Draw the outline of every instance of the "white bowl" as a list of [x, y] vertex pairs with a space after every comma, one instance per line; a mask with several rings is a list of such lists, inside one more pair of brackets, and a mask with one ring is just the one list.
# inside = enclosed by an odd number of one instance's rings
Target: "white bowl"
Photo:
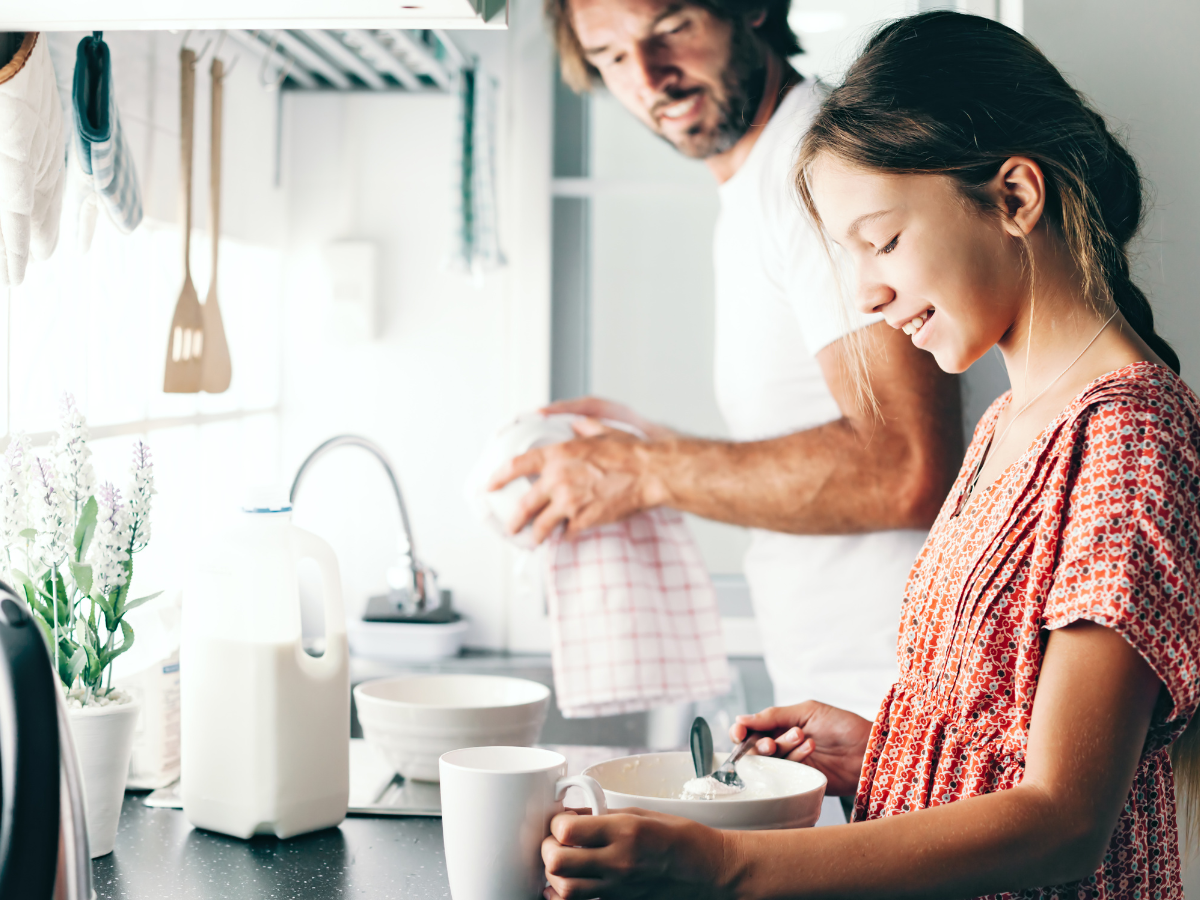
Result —
[[813, 826], [819, 818], [827, 781], [824, 775], [812, 767], [772, 757], [748, 756], [737, 762], [739, 773], [748, 780], [767, 781], [777, 792], [772, 796], [759, 799], [744, 799], [737, 796], [719, 800], [675, 800], [684, 783], [695, 777], [692, 759], [689, 752], [662, 752], [613, 759], [587, 768], [583, 773], [596, 779], [604, 789], [609, 810], [633, 807], [685, 817], [715, 828], [738, 830], [756, 830], [805, 827]]
[[489, 675], [449, 674], [393, 677], [364, 682], [354, 689], [355, 703], [365, 739], [376, 747], [399, 774], [409, 779], [439, 782], [439, 756], [452, 750], [481, 746], [529, 746], [537, 742], [548, 711], [550, 689], [541, 683], [522, 679]]

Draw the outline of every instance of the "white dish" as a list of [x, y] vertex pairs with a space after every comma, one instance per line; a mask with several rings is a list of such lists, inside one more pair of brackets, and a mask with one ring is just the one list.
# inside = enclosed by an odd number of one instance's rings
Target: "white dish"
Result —
[[365, 739], [378, 749], [395, 771], [409, 779], [437, 782], [439, 778], [438, 758], [447, 751], [482, 746], [529, 746], [537, 742], [549, 708], [550, 688], [530, 680], [488, 675], [454, 674], [391, 677], [362, 683], [353, 689], [356, 706]]
[[461, 651], [464, 638], [470, 627], [466, 620], [440, 624], [404, 622], [370, 622], [358, 620], [348, 623], [347, 632], [350, 648], [355, 656], [370, 659], [397, 662], [427, 661], [455, 657]]
[[515, 513], [520, 500], [532, 486], [532, 480], [526, 477], [517, 478], [498, 491], [489, 491], [485, 489], [492, 476], [500, 467], [521, 454], [535, 448], [568, 441], [576, 436], [571, 424], [580, 417], [573, 415], [546, 415], [533, 413], [519, 416], [498, 430], [487, 442], [465, 485], [466, 496], [479, 518], [508, 540], [526, 549], [532, 549], [533, 545], [528, 526], [515, 536], [507, 532], [507, 524]]
[[738, 830], [758, 830], [814, 826], [819, 816], [827, 782], [823, 774], [808, 766], [772, 757], [747, 756], [737, 763], [739, 773], [754, 790], [731, 798], [715, 800], [678, 800], [683, 785], [695, 776], [692, 759], [689, 752], [662, 752], [613, 759], [587, 768], [583, 773], [594, 778], [604, 788], [609, 810], [634, 807], [685, 817], [715, 828]]

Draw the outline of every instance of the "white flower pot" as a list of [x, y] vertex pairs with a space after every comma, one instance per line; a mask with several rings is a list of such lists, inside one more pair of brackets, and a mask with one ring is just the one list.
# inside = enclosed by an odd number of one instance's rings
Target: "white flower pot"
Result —
[[85, 707], [67, 710], [84, 784], [88, 841], [91, 858], [97, 858], [112, 852], [127, 780], [135, 728], [140, 707], [137, 703], [129, 702], [99, 707]]

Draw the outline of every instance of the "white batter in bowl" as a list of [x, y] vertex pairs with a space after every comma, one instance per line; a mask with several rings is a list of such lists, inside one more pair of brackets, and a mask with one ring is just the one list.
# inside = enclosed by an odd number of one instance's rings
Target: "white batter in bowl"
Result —
[[634, 807], [685, 817], [712, 827], [737, 830], [757, 830], [813, 826], [819, 817], [826, 784], [826, 777], [811, 767], [781, 759], [748, 755], [738, 762], [737, 769], [747, 788], [743, 792], [715, 796], [711, 799], [681, 799], [684, 786], [696, 777], [689, 752], [661, 752], [614, 759], [590, 767], [583, 773], [596, 779], [604, 789], [610, 810]]

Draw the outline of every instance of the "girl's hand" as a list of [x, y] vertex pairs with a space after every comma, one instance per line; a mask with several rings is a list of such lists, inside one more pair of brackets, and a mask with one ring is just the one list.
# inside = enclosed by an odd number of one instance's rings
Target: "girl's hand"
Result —
[[853, 796], [856, 791], [872, 723], [854, 713], [814, 701], [805, 701], [790, 707], [772, 707], [755, 714], [738, 716], [730, 731], [731, 737], [736, 744], [754, 730], [768, 735], [757, 741], [751, 752], [761, 755], [777, 756], [812, 766], [822, 772], [828, 779], [827, 795], [832, 796]]
[[570, 810], [553, 817], [550, 834], [541, 847], [549, 885], [544, 894], [545, 900], [589, 900], [595, 898], [674, 900], [716, 900], [725, 896], [721, 887], [727, 880], [723, 872], [726, 834], [683, 818], [637, 809], [625, 809], [603, 816], [579, 815]]

